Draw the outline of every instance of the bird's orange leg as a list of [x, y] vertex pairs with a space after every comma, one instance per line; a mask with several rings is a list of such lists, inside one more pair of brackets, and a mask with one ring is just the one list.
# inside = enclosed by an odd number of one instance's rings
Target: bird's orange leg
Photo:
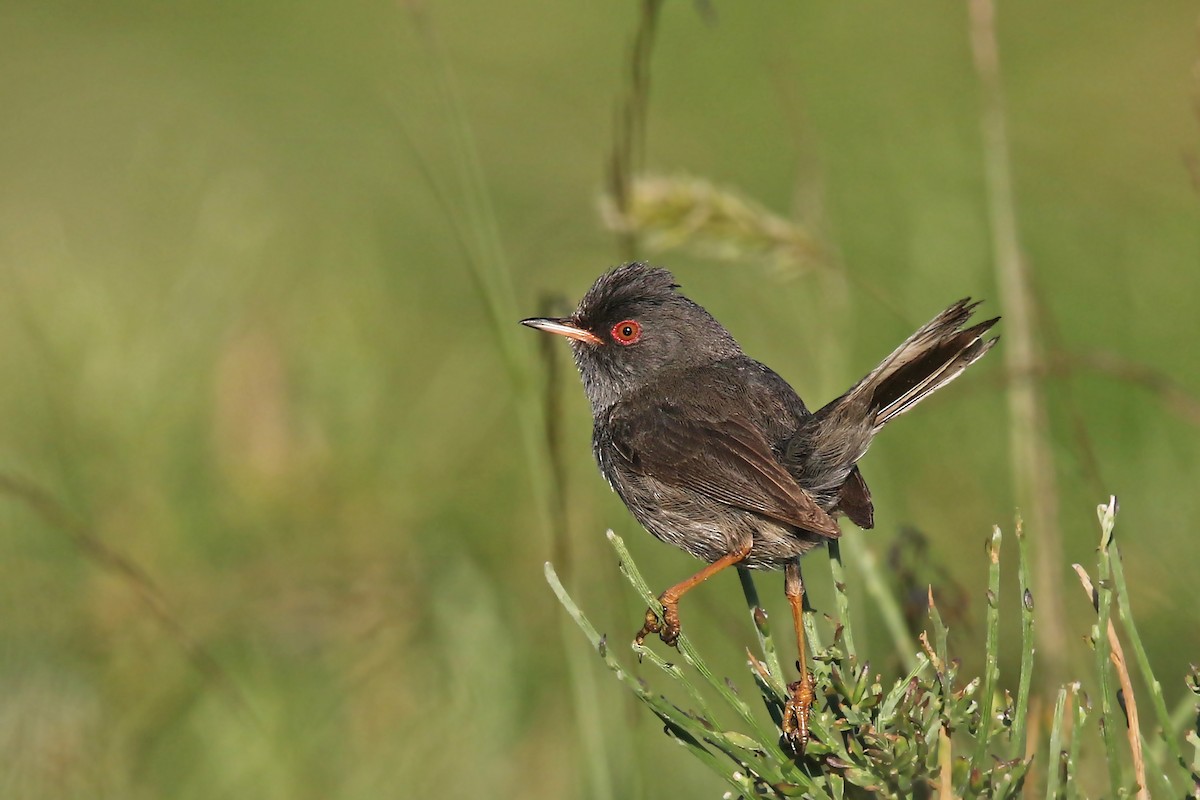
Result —
[[661, 621], [653, 608], [648, 608], [645, 617], [645, 622], [635, 638], [636, 645], [641, 645], [647, 636], [656, 632], [667, 646], [677, 646], [680, 630], [678, 603], [681, 597], [688, 591], [724, 569], [741, 561], [749, 554], [752, 548], [752, 541], [748, 540], [743, 546], [717, 560], [683, 581], [669, 588], [660, 595], [659, 600], [663, 608], [663, 615]]
[[803, 608], [804, 588], [798, 557], [785, 566], [785, 593], [791, 609], [797, 640], [799, 680], [788, 685], [790, 695], [785, 705], [782, 725], [784, 736], [798, 753], [802, 755], [809, 739], [809, 717], [815, 698], [815, 684], [808, 669], [803, 620]]

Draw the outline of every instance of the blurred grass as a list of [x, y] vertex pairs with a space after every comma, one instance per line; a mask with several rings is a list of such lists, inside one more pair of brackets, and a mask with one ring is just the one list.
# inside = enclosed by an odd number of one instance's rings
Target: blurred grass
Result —
[[[538, 576], [550, 546], [530, 484], [511, 381], [447, 215], [424, 178], [450, 179], [454, 157], [434, 73], [408, 11], [395, 5], [9, 3], [0, 9], [0, 469], [35, 484], [98, 539], [152, 576], [169, 614], [226, 676], [214, 681], [133, 588], [14, 495], [0, 498], [0, 743], [0, 795], [7, 797], [170, 797], [591, 796], [580, 767], [592, 757], [574, 721], [556, 606]], [[820, 272], [785, 280], [754, 265], [712, 264], [684, 254], [658, 256], [744, 343], [816, 404], [837, 394], [933, 311], [963, 294], [998, 296], [991, 283], [977, 116], [964, 9], [871, 2], [866, 7], [714, 5], [715, 23], [687, 4], [665, 4], [656, 44], [645, 163], [736, 187], [775, 213], [812, 222], [851, 280]], [[1200, 392], [1197, 203], [1183, 160], [1200, 142], [1192, 110], [1195, 8], [1175, 1], [1130, 13], [1118, 2], [1056, 8], [1005, 3], [999, 23], [1019, 223], [1037, 287], [1067, 350], [1112, 352], [1167, 374], [1185, 391]], [[480, 156], [518, 304], [532, 313], [545, 288], [575, 297], [617, 256], [594, 214], [635, 6], [419, 5], [442, 40]], [[1197, 432], [1145, 390], [1084, 371], [1047, 381], [1069, 559], [1086, 561], [1095, 541], [1084, 513], [1095, 495], [1070, 432], [1071, 414], [1082, 417], [1108, 490], [1121, 494], [1124, 566], [1147, 652], [1160, 676], [1180, 675], [1196, 651], [1200, 612], [1178, 600], [1191, 592]], [[864, 464], [879, 510], [877, 531], [845, 543], [882, 553], [901, 523], [917, 524], [948, 571], [968, 588], [984, 585], [974, 530], [1012, 515], [996, 365], [889, 431]], [[693, 565], [642, 536], [593, 471], [582, 393], [566, 386], [562, 427], [575, 594], [614, 641], [631, 635], [641, 611], [622, 598], [601, 531], [624, 531], [653, 584], [673, 582]], [[715, 793], [716, 780], [675, 770], [670, 743], [600, 686], [596, 723], [614, 732], [608, 778], [615, 797]], [[698, 645], [729, 656], [713, 669], [735, 671], [749, 632], [733, 579], [705, 587], [688, 613]], [[858, 643], [887, 640], [881, 620], [855, 620]], [[829, 584], [812, 580], [814, 604], [832, 607]], [[1083, 632], [1090, 614], [1076, 603], [1067, 630]], [[770, 610], [783, 615], [782, 594], [759, 586]], [[531, 363], [538, 343], [512, 338]], [[1168, 708], [1185, 687], [1165, 684]]]

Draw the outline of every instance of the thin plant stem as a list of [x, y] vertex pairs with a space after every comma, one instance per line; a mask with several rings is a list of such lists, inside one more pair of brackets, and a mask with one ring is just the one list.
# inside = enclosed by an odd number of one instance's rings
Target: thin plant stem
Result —
[[989, 587], [987, 593], [988, 606], [987, 611], [986, 651], [982, 690], [980, 701], [980, 728], [977, 734], [977, 743], [971, 757], [971, 770], [982, 768], [987, 754], [988, 737], [987, 732], [990, 726], [998, 677], [999, 621], [1000, 554], [1002, 534], [998, 526], [993, 528], [993, 532], [988, 545], [989, 569]]
[[666, 699], [649, 691], [637, 678], [622, 667], [609, 650], [605, 638], [601, 636], [575, 603], [561, 583], [551, 564], [547, 562], [545, 566], [545, 577], [561, 604], [585, 635], [607, 666], [619, 680], [632, 690], [637, 697], [649, 706], [674, 734], [676, 739], [686, 747], [700, 760], [720, 775], [738, 791], [750, 796], [754, 790], [752, 781], [745, 775], [729, 769], [701, 744], [708, 732], [704, 726], [666, 701]]
[[[724, 681], [717, 678], [695, 649], [687, 635], [681, 634], [678, 643], [679, 651], [687, 663], [701, 675], [726, 703], [754, 732], [764, 747], [779, 763], [791, 763], [789, 759], [778, 746], [776, 731], [765, 728], [751, 710], [748, 704], [734, 693]], [[606, 534], [621, 563], [621, 571], [647, 604], [658, 613], [662, 614], [662, 607], [633, 561], [622, 538], [611, 530]], [[800, 780], [809, 780], [796, 769], [790, 777]], [[635, 646], [640, 655], [650, 654], [648, 648]], [[679, 679], [687, 681], [681, 673], [671, 673]]]
[[1189, 730], [1186, 736], [1187, 742], [1193, 746], [1194, 750], [1191, 767], [1192, 777], [1197, 786], [1200, 786], [1200, 734], [1195, 730]]
[[[587, 780], [592, 795], [600, 800], [613, 800], [616, 796], [612, 780], [611, 763], [608, 740], [603, 731], [600, 695], [592, 670], [592, 665], [580, 648], [565, 647], [570, 681], [587, 768]], [[565, 618], [562, 624], [562, 639], [566, 642], [569, 624]]]
[[[950, 697], [952, 693], [949, 670], [950, 666], [948, 652], [948, 629], [945, 625], [938, 609], [931, 588], [928, 594], [928, 610], [930, 621], [934, 631], [934, 643], [930, 654], [930, 658], [937, 673], [943, 697]], [[943, 725], [948, 723], [943, 712]]]
[[[1112, 601], [1112, 588], [1110, 558], [1108, 546], [1112, 528], [1104, 526], [1102, 521], [1102, 534], [1098, 552], [1097, 581], [1095, 589], [1085, 582], [1085, 586], [1093, 600], [1098, 614], [1098, 619], [1093, 635], [1096, 654], [1101, 708], [1100, 724], [1105, 747], [1112, 797], [1118, 797], [1122, 786], [1121, 772], [1116, 743], [1116, 733], [1113, 729], [1112, 697], [1114, 693], [1109, 666], [1112, 651], [1108, 632], [1110, 621]], [[1086, 571], [1077, 566], [1076, 571], [1086, 578]]]
[[411, 12], [410, 17], [426, 50], [445, 117], [445, 128], [456, 168], [453, 194], [420, 157], [416, 160], [436, 200], [444, 207], [464, 254], [464, 260], [499, 347], [501, 359], [516, 394], [515, 405], [525, 457], [524, 471], [528, 474], [542, 533], [548, 540], [553, 518], [553, 491], [545, 442], [542, 400], [537, 391], [529, 349], [518, 342], [516, 321], [519, 317], [515, 293], [483, 164], [450, 60], [446, 55], [436, 27], [425, 10]]
[[917, 664], [902, 680], [897, 683], [881, 703], [880, 710], [880, 721], [885, 724], [892, 719], [898, 706], [904, 695], [908, 691], [910, 686], [931, 663], [928, 657], [922, 653], [917, 656]]
[[782, 668], [771, 631], [767, 613], [761, 605], [755, 584], [750, 570], [738, 567], [739, 580], [749, 608], [751, 619], [758, 637], [760, 649], [763, 654], [771, 679], [771, 686], [777, 695], [783, 696], [785, 692], [785, 685]]
[[1048, 438], [1046, 408], [1036, 376], [1040, 361], [1036, 345], [1034, 323], [1036, 305], [1025, 259], [1020, 246], [996, 35], [994, 0], [970, 0], [968, 7], [973, 61], [981, 89], [981, 123], [987, 203], [992, 236], [994, 266], [1005, 313], [1005, 361], [1010, 380], [1008, 385], [1010, 457], [1019, 504], [1028, 509], [1037, 540], [1039, 570], [1035, 577], [1039, 601], [1045, 610], [1038, 631], [1038, 648], [1044, 655], [1047, 667], [1045, 678], [1047, 685], [1058, 685], [1067, 665], [1065, 609], [1055, 568], [1062, 563], [1062, 546], [1057, 525], [1058, 495]]
[[[1152, 703], [1159, 721], [1160, 739], [1180, 765], [1187, 764], [1173, 732], [1177, 729], [1172, 725], [1172, 718], [1168, 712], [1160, 683], [1154, 675], [1149, 659], [1134, 620], [1123, 569], [1122, 558], [1115, 538], [1110, 546], [1112, 572], [1117, 595], [1118, 611], [1124, 628], [1132, 644], [1142, 678], [1150, 691]], [[1161, 748], [1157, 748], [1158, 756], [1155, 760], [1161, 762]]]
[[[517, 300], [492, 198], [473, 131], [451, 63], [428, 13], [415, 11], [410, 15], [425, 47], [445, 116], [445, 125], [456, 170], [455, 178], [444, 182], [421, 158], [416, 159], [435, 198], [445, 208], [444, 218], [451, 220], [470, 278], [482, 304], [515, 396], [514, 405], [524, 457], [524, 464], [546, 549], [570, 567], [566, 551], [565, 506], [561, 462], [556, 451], [555, 381], [552, 374], [543, 397], [535, 380], [531, 349], [517, 340]], [[594, 740], [600, 703], [590, 672], [571, 655], [567, 655], [572, 685], [577, 696], [581, 735]], [[613, 797], [609, 748], [596, 741], [587, 750], [591, 786], [596, 798]]]
[[1063, 728], [1068, 690], [1065, 686], [1059, 690], [1055, 706], [1049, 744], [1049, 753], [1046, 766], [1047, 773], [1046, 800], [1056, 800], [1059, 794], [1061, 773]]
[[938, 732], [939, 744], [938, 752], [939, 772], [939, 796], [943, 798], [950, 798], [954, 797], [953, 788], [953, 766], [952, 741], [945, 726], [939, 726]]
[[[659, 17], [664, 0], [642, 0], [637, 28], [630, 53], [628, 80], [624, 95], [616, 112], [616, 126], [609, 168], [610, 191], [615, 207], [621, 216], [627, 217], [633, 203], [633, 187], [636, 176], [642, 170], [646, 135], [646, 124], [650, 85], [650, 68]], [[630, 229], [618, 233], [618, 244], [624, 258], [631, 260], [637, 257], [638, 245], [637, 231]]]
[[[816, 622], [817, 613], [808, 602], [808, 595], [806, 591], [805, 596], [805, 605], [803, 613], [803, 622], [805, 633], [805, 640], [807, 648], [810, 654], [818, 652], [824, 649], [821, 633], [817, 627]], [[798, 654], [798, 658], [804, 657], [804, 654]]]
[[858, 664], [859, 660], [854, 641], [849, 603], [846, 588], [846, 578], [841, 555], [840, 543], [836, 539], [832, 539], [827, 543], [835, 594], [835, 598], [838, 614], [838, 622], [842, 626], [843, 638], [846, 653], [850, 660], [851, 664]]
[[886, 584], [874, 553], [868, 546], [859, 545], [847, 548], [857, 570], [868, 593], [872, 598], [883, 619], [885, 626], [892, 638], [896, 652], [905, 668], [911, 670], [917, 665], [917, 652], [905, 623], [899, 603]]
[[[1110, 648], [1110, 658], [1117, 673], [1127, 721], [1126, 732], [1134, 767], [1135, 777], [1139, 786], [1138, 795], [1139, 800], [1150, 800], [1148, 790], [1138, 707], [1122, 646], [1110, 616], [1107, 626], [1107, 637]], [[1115, 594], [1119, 605], [1121, 593], [1112, 579], [1115, 553], [1112, 548], [1115, 543], [1114, 534], [1117, 500], [1111, 496], [1109, 503], [1098, 507], [1098, 513], [1102, 529], [1100, 573], [1108, 572], [1110, 593]]]
[[1064, 784], [1068, 798], [1074, 798], [1079, 796], [1079, 782], [1073, 779], [1077, 772], [1082, 739], [1081, 732], [1089, 714], [1089, 707], [1081, 692], [1080, 684], [1077, 682], [1072, 685], [1073, 697], [1070, 704], [1071, 712], [1071, 723], [1070, 727], [1072, 736], [1068, 752], [1066, 775]]
[[[1150, 760], [1158, 764], [1162, 763], [1167, 745], [1167, 737], [1177, 737], [1189, 723], [1195, 720], [1200, 712], [1194, 695], [1188, 694], [1181, 698], [1169, 713], [1168, 722], [1165, 727], [1164, 736], [1150, 746]], [[1180, 747], [1179, 763], [1187, 769], [1188, 762]], [[1193, 779], [1200, 785], [1200, 773]]]
[[1030, 584], [1029, 556], [1023, 526], [1023, 520], [1018, 516], [1015, 522], [1015, 532], [1018, 548], [1018, 571], [1022, 618], [1021, 649], [1022, 656], [1017, 698], [1013, 721], [1011, 759], [1023, 756], [1026, 751], [1026, 729], [1033, 669], [1035, 600]]

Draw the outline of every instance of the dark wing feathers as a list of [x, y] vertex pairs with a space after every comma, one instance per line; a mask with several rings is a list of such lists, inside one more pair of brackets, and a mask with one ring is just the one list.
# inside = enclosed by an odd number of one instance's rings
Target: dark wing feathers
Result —
[[762, 433], [743, 420], [709, 415], [683, 414], [680, 408], [666, 404], [657, 404], [652, 409], [629, 411], [612, 418], [610, 428], [613, 446], [632, 470], [667, 484], [690, 490], [716, 501], [763, 515], [830, 538], [840, 537], [840, 530], [835, 522], [777, 461]]

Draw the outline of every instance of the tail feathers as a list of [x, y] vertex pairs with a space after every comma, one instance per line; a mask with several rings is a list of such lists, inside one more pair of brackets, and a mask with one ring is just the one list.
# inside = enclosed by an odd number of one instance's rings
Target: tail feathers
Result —
[[842, 414], [864, 413], [872, 422], [873, 433], [943, 386], [947, 385], [994, 346], [999, 337], [984, 339], [984, 334], [998, 321], [999, 317], [984, 321], [966, 329], [962, 329], [978, 305], [967, 298], [954, 304], [914, 333], [858, 384], [827, 408], [832, 412], [835, 405]]
[[947, 339], [934, 343], [927, 349], [919, 348], [905, 365], [881, 376], [872, 396], [871, 406], [877, 409], [875, 423], [876, 430], [914, 406], [921, 400], [951, 382], [995, 345], [999, 336], [984, 340], [983, 336], [1000, 318], [996, 317], [954, 334]]
[[[789, 442], [785, 454], [785, 460], [793, 474], [805, 489], [821, 497], [841, 489], [857, 462], [866, 452], [875, 434], [886, 424], [956, 378], [995, 345], [999, 337], [985, 339], [984, 335], [1000, 318], [994, 318], [963, 329], [977, 304], [967, 299], [955, 303], [913, 334], [861, 381], [840, 397], [820, 409], [802, 424]], [[869, 496], [867, 492], [864, 506], [869, 509]], [[864, 511], [863, 519], [870, 522]]]

